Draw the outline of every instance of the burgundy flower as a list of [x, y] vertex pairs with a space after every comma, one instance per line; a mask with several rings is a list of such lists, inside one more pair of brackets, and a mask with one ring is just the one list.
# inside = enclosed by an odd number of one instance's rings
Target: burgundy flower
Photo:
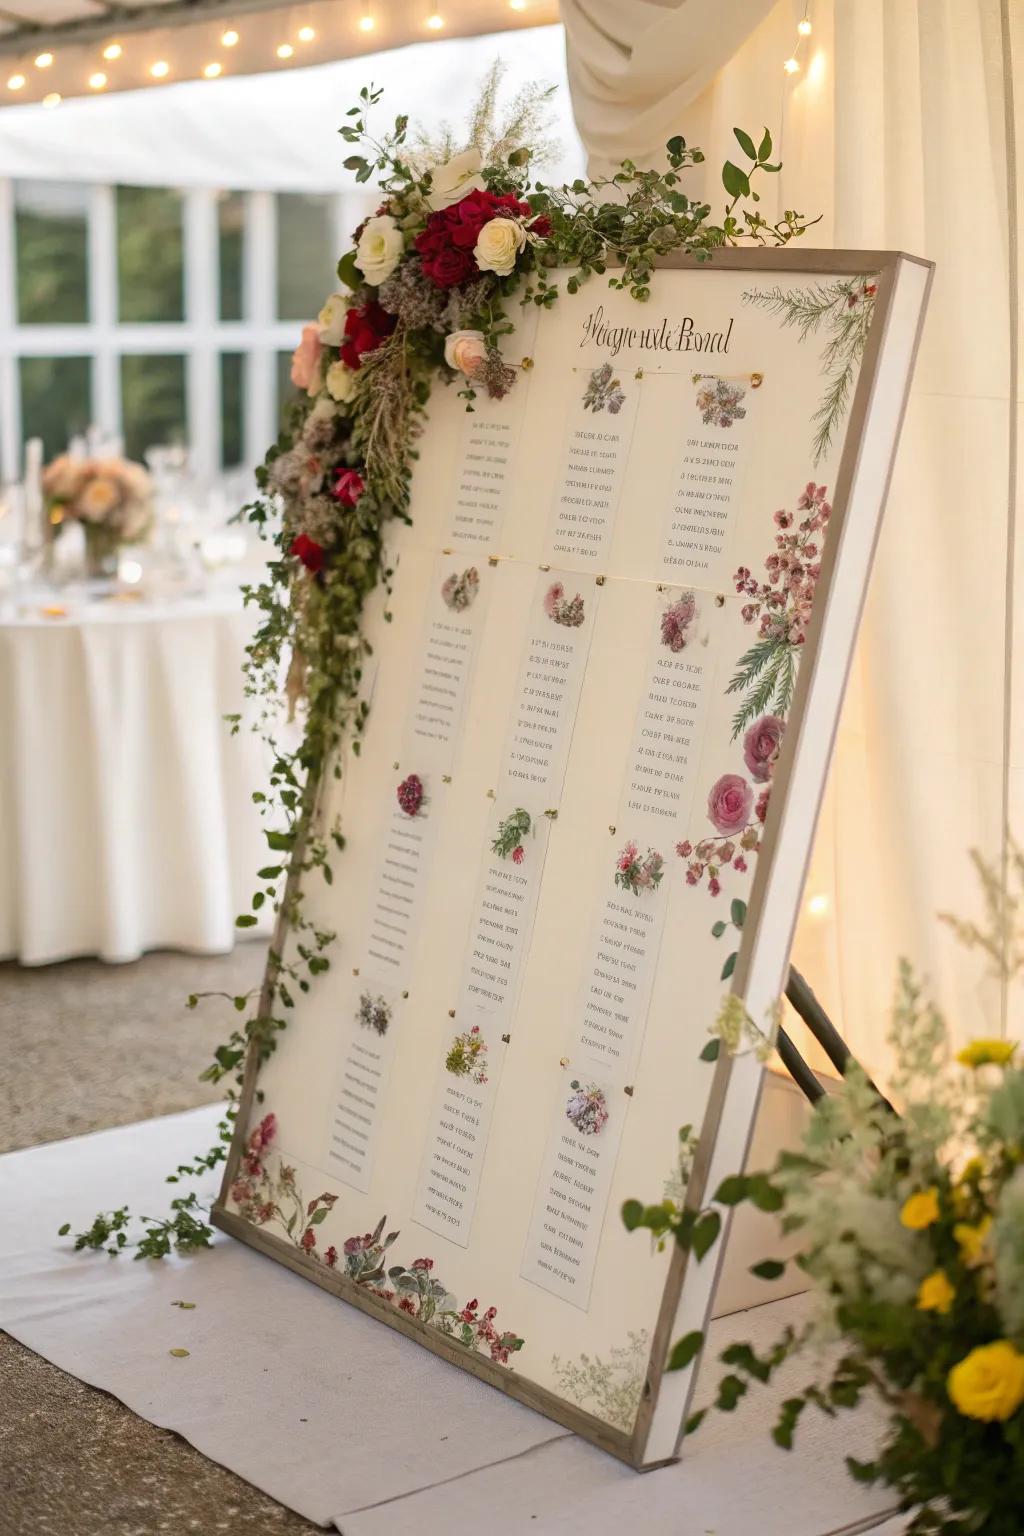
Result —
[[537, 237], [545, 239], [550, 236], [552, 227], [550, 219], [545, 213], [536, 217], [528, 226], [529, 231]]
[[433, 255], [425, 249], [422, 253], [421, 262], [424, 275], [439, 288], [448, 288], [462, 285], [475, 273], [476, 267], [471, 250], [461, 249], [451, 244], [440, 245]]
[[525, 852], [522, 845], [518, 845], [513, 851], [511, 856], [513, 861], [516, 865], [522, 864], [525, 856]]
[[363, 306], [349, 308], [345, 322], [345, 339], [340, 350], [341, 359], [351, 370], [359, 369], [363, 355], [376, 349], [390, 334], [396, 323], [395, 317], [387, 313], [374, 299]]
[[739, 832], [748, 822], [753, 801], [753, 791], [745, 779], [736, 774], [725, 774], [718, 779], [709, 793], [707, 805], [709, 819], [720, 833], [727, 835]]
[[510, 194], [497, 195], [485, 190], [475, 189], [453, 205], [431, 214], [423, 231], [416, 237], [415, 246], [420, 255], [423, 273], [436, 287], [445, 288], [461, 285], [478, 273], [473, 251], [483, 226], [496, 216], [529, 216], [529, 205]]
[[300, 1241], [300, 1245], [305, 1252], [309, 1253], [315, 1248], [316, 1242], [316, 1234], [312, 1227], [307, 1227], [303, 1233]]
[[289, 553], [298, 558], [305, 567], [313, 574], [319, 573], [325, 564], [326, 554], [325, 548], [304, 533], [300, 533], [293, 541], [290, 547]]
[[415, 1317], [417, 1310], [417, 1306], [412, 1297], [404, 1296], [398, 1300], [398, 1309]]
[[343, 1247], [343, 1251], [346, 1256], [354, 1256], [360, 1253], [363, 1249], [363, 1239], [357, 1236], [345, 1240]]
[[754, 780], [759, 783], [764, 783], [771, 779], [785, 726], [784, 720], [776, 715], [769, 714], [761, 717], [748, 729], [744, 738], [744, 761]]
[[362, 496], [365, 488], [365, 483], [362, 477], [357, 471], [350, 469], [338, 469], [335, 473], [335, 477], [332, 492], [333, 497], [344, 505], [354, 507]]
[[326, 1263], [329, 1268], [333, 1268], [337, 1265], [338, 1257], [338, 1253], [336, 1247], [332, 1245], [326, 1250], [324, 1257]]
[[432, 1258], [420, 1258], [413, 1261], [411, 1268], [415, 1270], [429, 1271], [432, 1270], [434, 1262]]
[[415, 773], [407, 776], [400, 784], [397, 789], [397, 797], [400, 808], [407, 815], [411, 817], [416, 816], [421, 808], [425, 798], [424, 786], [419, 776]]

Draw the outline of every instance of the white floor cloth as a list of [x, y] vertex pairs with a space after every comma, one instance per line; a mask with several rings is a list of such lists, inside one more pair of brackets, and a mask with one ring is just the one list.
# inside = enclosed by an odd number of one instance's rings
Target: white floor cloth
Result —
[[[777, 1450], [768, 1437], [774, 1403], [758, 1391], [732, 1416], [712, 1415], [680, 1465], [641, 1476], [234, 1240], [220, 1237], [212, 1253], [156, 1264], [75, 1253], [55, 1235], [61, 1221], [87, 1225], [98, 1207], [126, 1202], [149, 1213], [166, 1209], [165, 1170], [209, 1142], [218, 1111], [212, 1107], [0, 1157], [0, 1325], [21, 1342], [77, 1377], [111, 1393], [152, 1423], [177, 1431], [205, 1454], [303, 1515], [350, 1536], [453, 1536], [484, 1531], [490, 1536], [619, 1536], [623, 1528], [670, 1536], [814, 1536], [871, 1529], [894, 1536], [903, 1523], [883, 1519], [892, 1497], [857, 1489], [844, 1472], [842, 1456], [871, 1452], [871, 1417], [849, 1415], [835, 1423], [808, 1414], [792, 1455]], [[732, 1335], [770, 1342], [795, 1310], [793, 1301], [773, 1304], [714, 1325], [720, 1346]], [[780, 1392], [802, 1385], [808, 1366], [798, 1365]], [[194, 1311], [173, 1307], [175, 1299], [195, 1302]], [[186, 1359], [168, 1354], [179, 1346], [191, 1351]]]
[[252, 792], [265, 787], [264, 750], [248, 729], [231, 736], [222, 716], [244, 709], [241, 664], [255, 621], [234, 592], [175, 602], [93, 603], [69, 608], [67, 618], [47, 617], [40, 609], [0, 622], [0, 957], [37, 965], [88, 953], [123, 962], [157, 947], [226, 953], [236, 939], [235, 916], [246, 908], [266, 848]]

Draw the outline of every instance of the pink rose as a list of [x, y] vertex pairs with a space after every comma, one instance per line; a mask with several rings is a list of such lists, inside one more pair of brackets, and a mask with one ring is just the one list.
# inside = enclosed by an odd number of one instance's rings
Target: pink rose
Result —
[[449, 367], [462, 374], [468, 379], [472, 378], [486, 357], [486, 343], [483, 333], [478, 330], [464, 330], [453, 331], [446, 337], [444, 349], [445, 360]]
[[736, 774], [725, 774], [718, 779], [709, 793], [707, 805], [709, 820], [722, 835], [729, 835], [740, 831], [748, 822], [753, 801], [753, 791], [745, 779]]
[[785, 726], [784, 720], [778, 716], [769, 714], [757, 719], [744, 736], [744, 761], [755, 782], [764, 783], [771, 779]]
[[301, 340], [292, 357], [290, 377], [292, 383], [296, 388], [304, 390], [310, 395], [315, 395], [318, 391], [320, 383], [320, 363], [322, 347], [319, 337], [319, 327], [315, 324], [309, 324], [303, 327]]

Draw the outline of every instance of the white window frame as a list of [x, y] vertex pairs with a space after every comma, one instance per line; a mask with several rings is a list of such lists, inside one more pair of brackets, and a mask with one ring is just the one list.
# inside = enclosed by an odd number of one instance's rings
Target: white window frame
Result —
[[[14, 180], [0, 177], [0, 481], [19, 479], [22, 471], [22, 435], [19, 362], [22, 358], [75, 356], [90, 358], [93, 421], [104, 435], [122, 436], [121, 355], [185, 355], [186, 435], [195, 474], [208, 482], [221, 474], [220, 354], [241, 353], [245, 359], [243, 462], [250, 467], [259, 462], [277, 433], [277, 354], [294, 350], [302, 321], [277, 319], [277, 203], [274, 191], [245, 191], [245, 237], [243, 243], [243, 320], [219, 320], [219, 234], [216, 190], [192, 187], [183, 191], [184, 321], [124, 324], [117, 317], [116, 195], [114, 185], [92, 184], [88, 192], [87, 223], [89, 320], [81, 324], [20, 324], [17, 317]], [[344, 250], [354, 226], [366, 212], [364, 196], [331, 193], [331, 228], [338, 254]]]

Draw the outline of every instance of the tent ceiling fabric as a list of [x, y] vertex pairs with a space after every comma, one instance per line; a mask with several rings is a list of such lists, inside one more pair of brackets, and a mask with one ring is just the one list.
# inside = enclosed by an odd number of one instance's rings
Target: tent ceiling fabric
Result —
[[[105, 76], [102, 94], [145, 87], [165, 89], [170, 82], [201, 78], [206, 65], [218, 65], [221, 78], [333, 61], [388, 50], [427, 40], [530, 28], [558, 21], [558, 0], [525, 0], [524, 9], [513, 9], [507, 0], [313, 0], [287, 5], [278, 0], [145, 0], [145, 4], [111, 3], [110, 13], [102, 0], [0, 0], [0, 106], [10, 109], [59, 93], [63, 98], [93, 94], [89, 81], [99, 71]], [[157, 86], [149, 70], [156, 60], [169, 66]], [[120, 57], [107, 61], [102, 50], [110, 44], [121, 45]], [[228, 48], [221, 43], [226, 27], [237, 33], [237, 42]], [[435, 30], [426, 23], [435, 14], [444, 24]], [[34, 61], [52, 54], [52, 61], [40, 69]], [[284, 60], [276, 52], [282, 46], [293, 50]], [[25, 82], [11, 90], [11, 78]]]
[[56, 112], [25, 106], [0, 113], [0, 174], [35, 180], [118, 182], [141, 185], [319, 192], [357, 189], [353, 176], [341, 167], [348, 150], [337, 133], [345, 111], [368, 80], [384, 87], [381, 121], [405, 111], [413, 124], [432, 134], [444, 119], [461, 128], [476, 98], [481, 77], [498, 56], [509, 68], [501, 99], [512, 98], [521, 82], [529, 79], [558, 87], [552, 99], [553, 133], [561, 153], [538, 173], [555, 182], [580, 176], [585, 162], [572, 120], [561, 27], [553, 26], [449, 42], [432, 42], [301, 70], [221, 80], [212, 86], [202, 80], [66, 103]]

